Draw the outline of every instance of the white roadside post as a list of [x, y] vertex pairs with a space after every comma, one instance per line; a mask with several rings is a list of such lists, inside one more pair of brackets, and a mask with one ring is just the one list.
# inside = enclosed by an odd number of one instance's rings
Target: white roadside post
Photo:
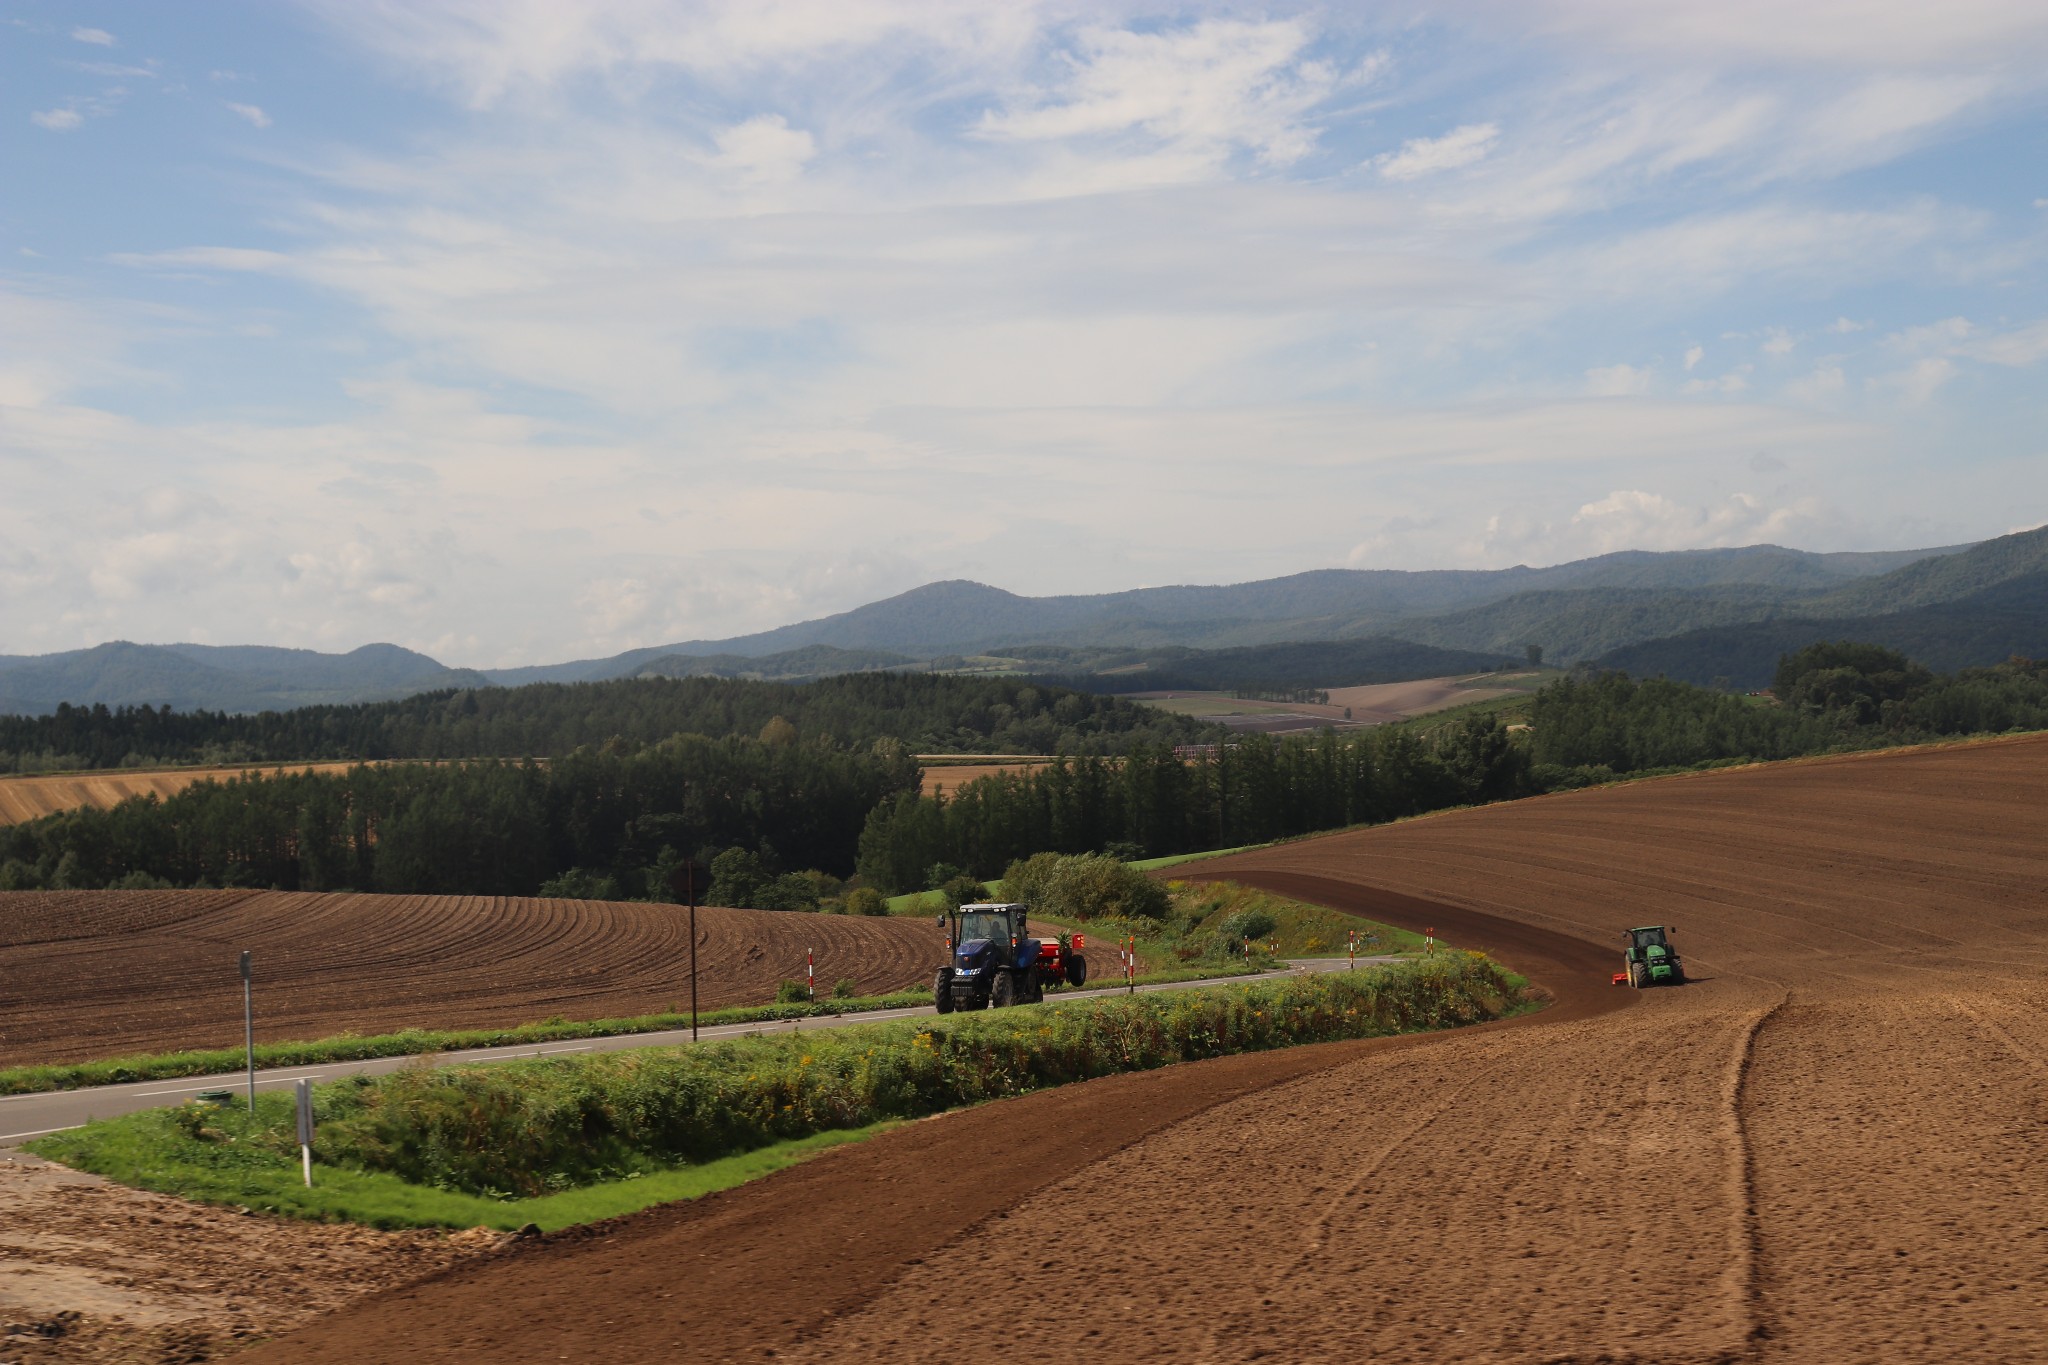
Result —
[[312, 1188], [311, 1159], [310, 1152], [314, 1131], [311, 1086], [311, 1079], [302, 1079], [297, 1082], [296, 1093], [297, 1136], [301, 1147], [304, 1181], [307, 1188]]
[[255, 1107], [256, 1081], [253, 1048], [253, 1016], [251, 982], [252, 978], [252, 952], [244, 949], [240, 955], [240, 971], [245, 1000], [245, 1049], [247, 1070], [248, 1110], [253, 1115]]

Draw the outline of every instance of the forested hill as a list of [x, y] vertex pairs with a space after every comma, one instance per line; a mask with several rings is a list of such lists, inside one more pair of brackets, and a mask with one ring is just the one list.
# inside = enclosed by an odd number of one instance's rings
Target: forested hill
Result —
[[46, 716], [0, 716], [0, 772], [195, 763], [557, 756], [618, 738], [632, 744], [654, 743], [677, 734], [754, 738], [780, 717], [799, 738], [862, 746], [887, 737], [916, 752], [1121, 753], [1136, 744], [1183, 743], [1211, 738], [1204, 724], [1112, 697], [1089, 695], [1012, 678], [863, 673], [796, 684], [709, 678], [636, 680], [445, 691], [386, 702], [240, 715], [151, 708], [64, 707]]

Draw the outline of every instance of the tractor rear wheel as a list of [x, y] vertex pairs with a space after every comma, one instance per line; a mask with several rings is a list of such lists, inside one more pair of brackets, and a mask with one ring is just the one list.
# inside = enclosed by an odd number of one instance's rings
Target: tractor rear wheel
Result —
[[1084, 957], [1076, 954], [1067, 956], [1065, 963], [1065, 972], [1067, 983], [1077, 989], [1085, 985], [1087, 977], [1087, 964]]
[[997, 974], [992, 985], [990, 1006], [998, 1008], [1008, 1007], [1017, 1003], [1019, 993], [1016, 972], [1005, 970]]

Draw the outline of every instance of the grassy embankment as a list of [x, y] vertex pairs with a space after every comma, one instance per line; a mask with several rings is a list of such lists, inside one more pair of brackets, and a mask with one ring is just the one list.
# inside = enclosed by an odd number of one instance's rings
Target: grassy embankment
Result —
[[[323, 1039], [259, 1044], [255, 1050], [258, 1069], [304, 1066], [421, 1054], [669, 1031], [690, 1027], [690, 1015], [671, 1011], [647, 1015], [584, 1021], [555, 1018], [499, 1029], [441, 1030], [411, 1029], [395, 1033], [363, 1036], [346, 1033]], [[224, 1074], [241, 1070], [246, 1062], [243, 1049], [231, 1048], [140, 1055], [96, 1061], [18, 1066], [0, 1069], [0, 1095], [44, 1092], [141, 1081]], [[911, 1007], [930, 1003], [929, 991], [719, 1009], [699, 1013], [700, 1027], [825, 1017]]]
[[296, 1216], [392, 1226], [564, 1226], [728, 1185], [883, 1125], [1075, 1081], [1233, 1053], [1456, 1026], [1520, 1009], [1522, 984], [1478, 953], [1448, 953], [1377, 969], [945, 1018], [864, 1025], [812, 1036], [766, 1035], [703, 1045], [470, 1067], [418, 1066], [381, 1078], [360, 1077], [315, 1088], [317, 1179], [311, 1191], [301, 1185], [290, 1097], [259, 1096], [256, 1113], [194, 1104], [100, 1122], [28, 1144], [37, 1154], [147, 1189]]

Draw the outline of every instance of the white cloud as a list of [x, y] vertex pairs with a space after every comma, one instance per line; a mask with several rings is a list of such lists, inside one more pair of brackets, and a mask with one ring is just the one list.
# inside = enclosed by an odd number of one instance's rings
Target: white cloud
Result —
[[1146, 33], [1100, 26], [1081, 31], [1071, 51], [1060, 54], [1058, 76], [1046, 89], [1034, 90], [1000, 111], [988, 110], [976, 128], [983, 137], [1029, 141], [1114, 138], [1135, 133], [1209, 157], [1242, 146], [1270, 164], [1288, 165], [1312, 151], [1318, 135], [1305, 116], [1338, 86], [1338, 74], [1329, 64], [1301, 59], [1311, 37], [1305, 25], [1292, 21], [1254, 23], [1211, 19], [1183, 28]]
[[75, 129], [83, 122], [83, 115], [75, 108], [58, 108], [49, 110], [32, 112], [29, 121], [47, 130], [60, 132]]
[[1773, 328], [1767, 329], [1766, 338], [1762, 345], [1762, 350], [1767, 354], [1776, 356], [1790, 353], [1796, 346], [1796, 340], [1784, 328]]
[[1797, 401], [1810, 404], [1826, 402], [1841, 396], [1846, 390], [1846, 379], [1843, 369], [1836, 365], [1821, 365], [1806, 376], [1785, 385], [1786, 395]]
[[1963, 352], [1972, 357], [2011, 367], [2029, 366], [2048, 358], [2048, 319], [2031, 325], [1995, 334], [1982, 336], [1965, 347]]
[[816, 153], [816, 146], [809, 132], [790, 128], [782, 115], [762, 115], [717, 131], [713, 140], [718, 152], [707, 163], [755, 182], [784, 182], [797, 176]]
[[225, 102], [228, 109], [258, 129], [271, 127], [272, 119], [262, 108], [251, 104], [232, 102]]
[[1720, 547], [1782, 541], [1796, 537], [1801, 524], [1813, 518], [1815, 506], [1808, 502], [1773, 508], [1749, 493], [1736, 493], [1717, 503], [1691, 507], [1659, 494], [1631, 489], [1617, 491], [1580, 507], [1558, 536], [1591, 555], [1627, 549], [1675, 550]]
[[1382, 155], [1373, 162], [1382, 175], [1390, 179], [1405, 180], [1474, 164], [1487, 156], [1499, 138], [1499, 128], [1493, 122], [1461, 126], [1440, 137], [1410, 139], [1396, 152]]
[[1635, 0], [1551, 0], [1539, 5], [1517, 0], [1498, 0], [1478, 8], [1484, 21], [1545, 30], [1589, 46], [1625, 50], [1683, 62], [1748, 61], [1773, 65], [1807, 64], [1905, 70], [2025, 62], [2048, 57], [2048, 19], [2037, 5], [1999, 0], [1949, 0], [1936, 7], [1914, 0], [1804, 0], [1791, 6], [1779, 0], [1723, 0], [1713, 5], [1642, 4]]
[[112, 34], [103, 29], [88, 27], [74, 27], [69, 34], [74, 40], [92, 45], [107, 46], [114, 45], [115, 40]]
[[1694, 345], [1686, 350], [1684, 357], [1684, 369], [1688, 372], [1693, 371], [1704, 357], [1704, 348], [1698, 345]]
[[1650, 370], [1623, 364], [1586, 370], [1587, 392], [1596, 396], [1625, 396], [1646, 393], [1652, 383]]
[[1957, 375], [1958, 369], [1951, 360], [1939, 357], [1922, 358], [1905, 369], [1872, 379], [1869, 383], [1872, 388], [1894, 392], [1909, 404], [1917, 406], [1927, 403], [1937, 392]]
[[1845, 317], [1838, 317], [1836, 321], [1828, 326], [1827, 330], [1832, 333], [1840, 335], [1850, 334], [1868, 329], [1870, 324], [1866, 322], [1857, 322]]

